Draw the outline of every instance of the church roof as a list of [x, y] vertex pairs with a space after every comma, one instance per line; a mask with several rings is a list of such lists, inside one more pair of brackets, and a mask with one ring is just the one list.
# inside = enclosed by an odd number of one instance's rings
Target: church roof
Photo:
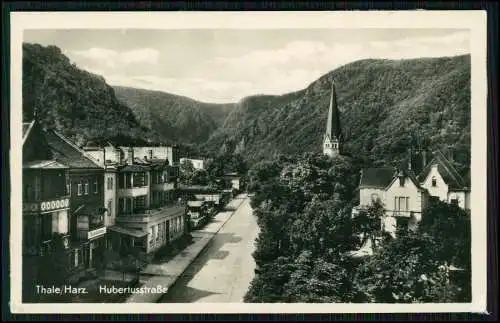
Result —
[[[462, 177], [451, 163], [445, 156], [442, 152], [438, 150], [435, 154], [434, 158], [426, 165], [422, 171], [418, 176], [418, 181], [422, 182], [426, 179], [431, 170], [433, 165], [437, 165], [438, 171], [443, 179], [450, 189], [463, 189], [469, 186], [467, 179]], [[470, 177], [470, 170], [469, 175]]]
[[359, 187], [361, 188], [363, 187], [386, 188], [391, 182], [396, 174], [396, 169], [391, 167], [381, 167], [377, 168], [371, 168], [363, 169], [361, 175]]
[[339, 138], [342, 136], [341, 132], [340, 121], [340, 114], [338, 108], [337, 101], [337, 97], [335, 88], [335, 84], [332, 80], [332, 84], [330, 101], [325, 135], [330, 138], [335, 138], [333, 137]]

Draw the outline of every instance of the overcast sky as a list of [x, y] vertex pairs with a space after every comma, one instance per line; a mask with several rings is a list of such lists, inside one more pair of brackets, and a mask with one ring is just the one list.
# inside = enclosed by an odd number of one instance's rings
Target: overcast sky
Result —
[[381, 58], [396, 59], [426, 57], [455, 56], [470, 53], [468, 30], [446, 29], [272, 29], [266, 30], [244, 29], [156, 30], [125, 29], [121, 30], [60, 30], [24, 30], [24, 41], [46, 45], [56, 45], [80, 68], [102, 75], [110, 85], [121, 85], [163, 91], [186, 96], [205, 102], [236, 102], [245, 96], [257, 94], [281, 94], [302, 89], [324, 74], [347, 63], [364, 58]]

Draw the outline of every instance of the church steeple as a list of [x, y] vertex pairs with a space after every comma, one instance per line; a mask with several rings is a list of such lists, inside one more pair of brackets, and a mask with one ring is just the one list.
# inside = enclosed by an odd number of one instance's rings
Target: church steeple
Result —
[[323, 140], [323, 154], [330, 156], [336, 156], [340, 154], [340, 146], [342, 142], [342, 135], [340, 125], [340, 115], [337, 104], [337, 98], [335, 88], [335, 84], [332, 79], [332, 85], [331, 92], [328, 115], [326, 129]]

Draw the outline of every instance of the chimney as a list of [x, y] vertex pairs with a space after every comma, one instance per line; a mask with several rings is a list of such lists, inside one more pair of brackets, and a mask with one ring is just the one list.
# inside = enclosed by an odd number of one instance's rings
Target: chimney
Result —
[[133, 147], [129, 147], [128, 150], [128, 156], [127, 163], [131, 165], [132, 164], [134, 163], [134, 151]]
[[422, 153], [422, 170], [427, 164], [427, 154], [426, 150], [423, 150]]
[[409, 149], [408, 160], [408, 170], [411, 171], [412, 169], [412, 153], [411, 149]]
[[400, 170], [399, 171], [397, 175], [399, 179], [400, 186], [404, 186], [405, 182], [405, 175], [402, 169]]

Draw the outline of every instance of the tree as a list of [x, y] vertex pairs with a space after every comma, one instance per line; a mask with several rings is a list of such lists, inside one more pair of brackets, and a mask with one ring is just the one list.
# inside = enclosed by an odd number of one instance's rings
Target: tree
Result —
[[357, 294], [357, 300], [364, 302], [399, 303], [432, 302], [455, 302], [460, 289], [454, 284], [449, 282], [442, 268], [442, 263], [434, 257], [435, 243], [432, 236], [410, 231], [405, 235], [400, 235], [395, 239], [382, 246], [377, 252], [358, 267], [354, 278]]
[[187, 185], [191, 185], [192, 178], [195, 171], [193, 164], [190, 160], [184, 160], [181, 164], [179, 169], [179, 173], [180, 181], [185, 184]]
[[376, 248], [378, 240], [382, 235], [381, 226], [382, 217], [385, 215], [385, 207], [380, 199], [375, 199], [372, 204], [368, 206], [366, 210], [361, 210], [359, 214], [355, 217], [353, 225], [356, 231], [360, 232], [363, 236], [361, 243], [362, 246], [367, 240], [371, 240], [371, 247]]
[[274, 260], [267, 263], [255, 269], [256, 275], [251, 282], [248, 290], [244, 298], [244, 302], [251, 303], [258, 303], [285, 302], [286, 300], [283, 295], [285, 294], [285, 284], [289, 279], [291, 271], [291, 260], [287, 257], [279, 257]]
[[470, 212], [460, 208], [458, 205], [449, 204], [438, 200], [433, 200], [423, 213], [419, 227], [419, 231], [423, 234], [427, 234], [434, 237], [436, 246], [435, 255], [439, 260], [470, 270], [471, 264], [471, 233]]
[[335, 262], [328, 262], [321, 258], [314, 258], [311, 252], [307, 251], [302, 252], [292, 265], [292, 272], [289, 279], [284, 288], [284, 298], [289, 302], [314, 303], [327, 303], [344, 302], [349, 300], [350, 296], [351, 285], [347, 269], [340, 259], [336, 259]]
[[209, 176], [207, 171], [203, 169], [198, 169], [194, 171], [191, 177], [191, 181], [190, 181], [192, 185], [202, 185], [204, 186], [209, 184]]

